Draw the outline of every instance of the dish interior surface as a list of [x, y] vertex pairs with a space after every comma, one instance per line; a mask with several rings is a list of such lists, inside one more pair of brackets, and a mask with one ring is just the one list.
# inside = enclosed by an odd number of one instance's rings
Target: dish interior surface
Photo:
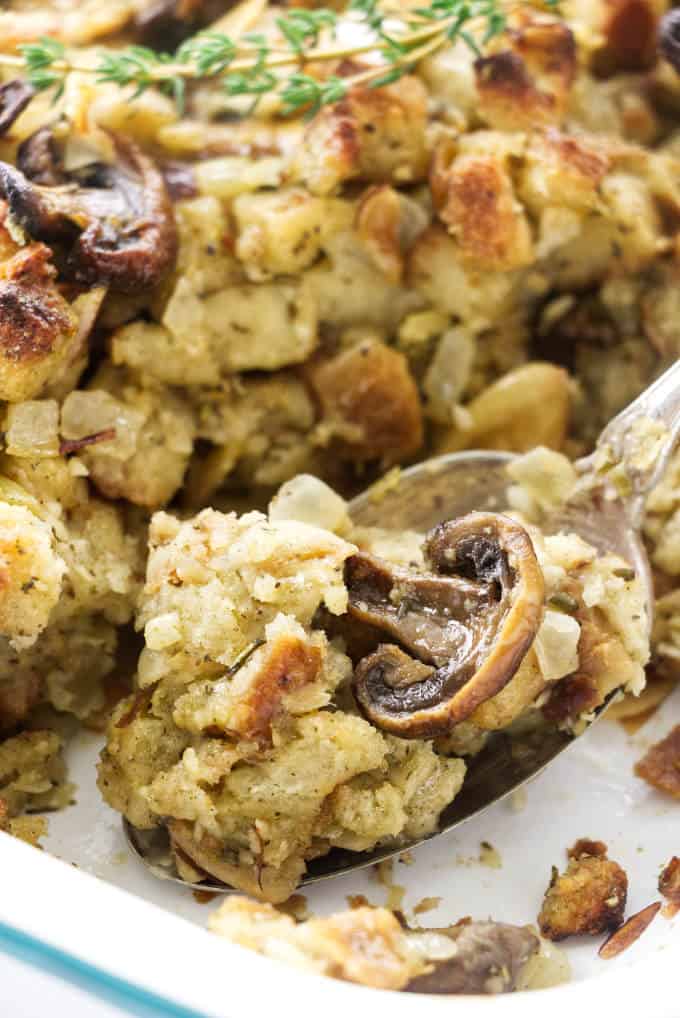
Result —
[[[364, 895], [371, 904], [399, 907], [410, 921], [425, 926], [444, 926], [466, 915], [521, 924], [534, 923], [553, 865], [564, 868], [567, 848], [582, 836], [606, 841], [610, 856], [626, 869], [629, 879], [628, 916], [659, 898], [657, 887], [659, 870], [668, 860], [680, 835], [675, 802], [653, 791], [632, 773], [633, 762], [669, 729], [680, 708], [680, 691], [676, 691], [647, 723], [630, 736], [620, 724], [605, 719], [589, 731], [526, 788], [526, 796], [511, 796], [459, 828], [420, 846], [404, 860], [394, 861], [391, 874], [379, 876], [374, 867], [302, 888], [309, 912], [319, 915], [347, 907], [348, 896]], [[51, 816], [45, 848], [61, 859], [203, 927], [219, 899], [196, 900], [207, 897], [150, 875], [128, 852], [118, 814], [103, 804], [94, 783], [94, 765], [102, 739], [93, 733], [82, 733], [72, 742], [70, 768], [77, 787], [75, 805]], [[641, 939], [616, 959], [604, 962], [596, 954], [602, 938], [573, 938], [564, 944], [577, 982], [638, 964], [665, 951], [680, 951], [680, 915], [670, 920], [659, 915]], [[488, 842], [499, 853], [500, 867], [494, 868], [480, 861], [481, 842]], [[433, 909], [414, 915], [413, 909], [426, 898], [441, 899]], [[493, 1008], [503, 1011], [504, 999], [496, 998]]]

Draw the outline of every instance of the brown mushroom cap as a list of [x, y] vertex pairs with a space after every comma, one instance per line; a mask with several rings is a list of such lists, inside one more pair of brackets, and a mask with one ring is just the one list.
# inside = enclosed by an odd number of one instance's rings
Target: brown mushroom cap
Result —
[[361, 552], [346, 560], [345, 579], [349, 594], [348, 613], [352, 619], [389, 635], [398, 643], [383, 644], [356, 665], [353, 681], [354, 694], [362, 712], [377, 727], [403, 738], [429, 738], [445, 734], [508, 684], [531, 645], [541, 623], [544, 609], [544, 580], [529, 536], [522, 526], [504, 515], [476, 512], [442, 524], [428, 534], [423, 550], [432, 572], [421, 576]]
[[235, 0], [155, 0], [140, 10], [135, 19], [135, 26], [138, 39], [143, 45], [166, 52], [172, 52], [187, 38], [209, 25], [235, 5]]
[[[85, 187], [73, 182], [60, 186], [44, 186], [35, 183], [15, 167], [0, 162], [0, 195], [6, 199], [12, 216], [33, 239], [64, 246], [65, 256], [61, 276], [86, 285], [109, 284], [122, 292], [131, 293], [155, 287], [174, 263], [177, 250], [177, 236], [173, 212], [162, 175], [151, 159], [130, 142], [115, 139], [120, 161], [115, 165], [94, 164], [89, 169]], [[43, 136], [33, 150], [24, 152], [24, 165], [45, 167], [49, 153]]]
[[439, 960], [431, 960], [432, 970], [411, 980], [405, 991], [432, 994], [491, 994], [515, 990], [522, 968], [540, 948], [539, 938], [527, 928], [489, 921], [481, 922], [464, 922], [447, 929], [431, 931], [453, 940], [456, 950], [450, 957]]

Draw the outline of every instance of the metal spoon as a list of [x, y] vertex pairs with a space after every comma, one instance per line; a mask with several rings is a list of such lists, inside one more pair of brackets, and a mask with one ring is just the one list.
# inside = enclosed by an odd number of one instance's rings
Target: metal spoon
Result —
[[[554, 516], [541, 523], [547, 532], [574, 531], [603, 552], [616, 552], [633, 567], [645, 586], [650, 630], [654, 604], [651, 568], [640, 533], [645, 498], [664, 472], [680, 434], [680, 360], [608, 424], [600, 436], [593, 454], [575, 464], [584, 481], [575, 497]], [[501, 510], [508, 505], [507, 495], [511, 482], [505, 470], [513, 455], [483, 450], [449, 454], [425, 461], [402, 472], [393, 487], [368, 490], [350, 502], [350, 515], [356, 524], [425, 531], [443, 521], [479, 509]], [[498, 734], [491, 738], [482, 752], [470, 760], [462, 791], [441, 815], [439, 830], [425, 839], [360, 853], [336, 849], [311, 863], [302, 885], [307, 885], [388, 859], [468, 820], [535, 777], [578, 736], [548, 729], [537, 734]], [[187, 883], [178, 877], [172, 865], [167, 834], [163, 827], [149, 832], [136, 830], [124, 819], [124, 829], [130, 849], [155, 875], [202, 890], [224, 892], [231, 889], [218, 882]], [[648, 457], [640, 455], [640, 424], [646, 421], [658, 424], [658, 439]]]

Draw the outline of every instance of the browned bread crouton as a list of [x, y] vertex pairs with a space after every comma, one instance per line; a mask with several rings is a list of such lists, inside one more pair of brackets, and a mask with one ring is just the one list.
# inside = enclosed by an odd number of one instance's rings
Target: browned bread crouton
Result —
[[[596, 935], [619, 926], [622, 922], [626, 904], [628, 884], [626, 872], [615, 862], [607, 858], [606, 847], [600, 842], [591, 842], [586, 839], [580, 839], [569, 853], [570, 858], [566, 871], [560, 875], [554, 866], [552, 877], [538, 919], [539, 926], [542, 934], [551, 940], [558, 941], [570, 936], [583, 934]], [[596, 854], [588, 854], [589, 847], [595, 849]]]

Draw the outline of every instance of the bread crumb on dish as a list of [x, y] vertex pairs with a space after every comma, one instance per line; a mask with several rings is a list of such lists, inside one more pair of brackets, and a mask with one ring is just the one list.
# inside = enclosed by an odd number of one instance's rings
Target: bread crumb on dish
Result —
[[606, 848], [602, 842], [593, 842], [587, 839], [581, 839], [570, 852], [567, 868], [561, 875], [555, 868], [538, 917], [539, 928], [544, 936], [553, 941], [559, 941], [575, 935], [597, 935], [621, 925], [625, 911], [628, 889], [628, 880], [625, 871], [615, 862], [607, 857]]
[[635, 773], [655, 789], [676, 799], [680, 799], [680, 725], [676, 725], [667, 736], [651, 747], [635, 765]]

